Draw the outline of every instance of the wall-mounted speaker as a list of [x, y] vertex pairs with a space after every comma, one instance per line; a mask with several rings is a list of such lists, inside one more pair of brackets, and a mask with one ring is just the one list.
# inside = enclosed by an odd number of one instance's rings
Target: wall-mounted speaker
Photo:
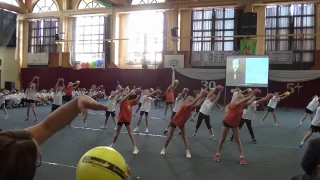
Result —
[[257, 13], [249, 12], [245, 12], [241, 17], [239, 22], [240, 24], [240, 32], [237, 34], [242, 35], [257, 35]]

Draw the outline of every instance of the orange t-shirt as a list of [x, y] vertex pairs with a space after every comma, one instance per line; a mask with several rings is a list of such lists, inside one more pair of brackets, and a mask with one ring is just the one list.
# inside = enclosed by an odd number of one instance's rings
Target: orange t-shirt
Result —
[[224, 119], [225, 123], [233, 127], [238, 127], [240, 124], [241, 118], [242, 120], [243, 110], [245, 109], [249, 106], [245, 104], [241, 104], [237, 106], [237, 103], [235, 102], [230, 104], [228, 113], [227, 114]]
[[73, 87], [71, 86], [72, 87], [67, 87], [65, 91], [65, 94], [68, 96], [72, 96], [73, 91]]
[[195, 109], [195, 107], [188, 107], [188, 105], [186, 104], [182, 105], [181, 107], [174, 117], [172, 121], [175, 125], [179, 127], [183, 127], [190, 117], [191, 117], [192, 113]]
[[137, 104], [137, 100], [127, 100], [125, 101], [120, 101], [120, 107], [119, 118], [119, 122], [131, 122], [132, 116], [132, 106], [135, 106]]
[[173, 103], [174, 101], [174, 90], [167, 90], [166, 95], [166, 102], [170, 102]]

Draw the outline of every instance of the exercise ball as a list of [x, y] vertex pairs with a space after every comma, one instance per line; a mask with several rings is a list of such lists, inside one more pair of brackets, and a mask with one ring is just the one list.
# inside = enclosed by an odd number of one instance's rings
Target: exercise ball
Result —
[[117, 151], [112, 148], [108, 147], [101, 146], [92, 149], [85, 153], [81, 158], [77, 166], [76, 173], [76, 179], [79, 180], [123, 180], [126, 173], [127, 175], [127, 165], [125, 160], [121, 154]]

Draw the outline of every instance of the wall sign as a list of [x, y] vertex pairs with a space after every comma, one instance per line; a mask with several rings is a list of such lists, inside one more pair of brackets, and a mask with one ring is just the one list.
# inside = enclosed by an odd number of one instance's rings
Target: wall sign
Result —
[[270, 64], [292, 64], [293, 62], [293, 51], [268, 51], [265, 53], [269, 56], [269, 60]]
[[192, 52], [191, 61], [191, 65], [194, 66], [226, 66], [226, 59], [228, 55], [235, 55], [239, 53], [235, 51], [194, 51]]
[[201, 80], [202, 88], [206, 89], [210, 89], [209, 90], [216, 87], [216, 82], [214, 81], [202, 81]]

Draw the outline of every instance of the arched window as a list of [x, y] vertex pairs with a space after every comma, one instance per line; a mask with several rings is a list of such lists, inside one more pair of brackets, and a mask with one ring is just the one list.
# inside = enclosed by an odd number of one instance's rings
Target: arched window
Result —
[[58, 11], [58, 7], [56, 3], [52, 0], [38, 0], [38, 1], [35, 5], [33, 9], [32, 13], [40, 13], [47, 12]]
[[131, 6], [132, 5], [147, 4], [159, 3], [163, 3], [167, 1], [165, 0], [132, 0]]
[[16, 0], [0, 0], [0, 2], [7, 3], [15, 6], [19, 6]]
[[86, 0], [82, 0], [79, 2], [78, 9], [82, 9], [97, 8], [103, 8], [106, 6], [103, 6], [103, 5], [93, 1], [94, 0], [88, 0], [84, 1]]

